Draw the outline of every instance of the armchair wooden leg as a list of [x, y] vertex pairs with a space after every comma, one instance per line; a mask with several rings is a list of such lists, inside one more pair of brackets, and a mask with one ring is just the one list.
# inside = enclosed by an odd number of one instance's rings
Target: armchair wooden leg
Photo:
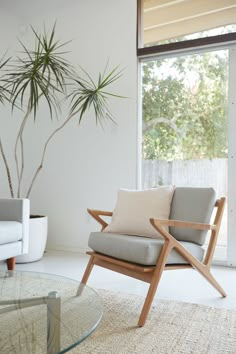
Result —
[[15, 267], [16, 257], [12, 257], [12, 258], [7, 259], [7, 266], [8, 270], [14, 270]]
[[80, 284], [77, 291], [77, 296], [81, 295], [84, 288], [84, 284], [85, 286], [86, 284], [91, 272], [94, 265], [94, 256], [91, 256], [90, 258], [84, 274]]
[[156, 268], [153, 274], [153, 275], [147, 295], [139, 318], [138, 325], [140, 327], [144, 326], [153, 300], [155, 295], [156, 291], [158, 285], [162, 274], [169, 254], [172, 248], [171, 244], [169, 242], [165, 242], [162, 248], [157, 264]]
[[213, 276], [208, 268], [203, 269], [199, 269], [199, 268], [197, 269], [210, 284], [223, 296], [221, 297], [226, 297], [227, 295], [223, 289]]
[[95, 257], [91, 256], [87, 266], [85, 272], [81, 281], [81, 283], [86, 284], [91, 272], [94, 265], [94, 258]]
[[194, 268], [214, 287], [222, 296], [222, 297], [226, 297], [227, 295], [223, 289], [216, 280], [213, 276], [210, 271], [210, 266], [208, 266], [204, 264], [199, 261], [194, 257], [186, 250], [183, 251], [178, 245], [177, 250], [181, 251], [181, 254], [192, 266]]
[[144, 326], [145, 323], [153, 300], [156, 292], [157, 287], [159, 283], [163, 270], [159, 269], [158, 268], [158, 272], [156, 274], [154, 273], [152, 282], [151, 283], [145, 300], [140, 317], [139, 316], [138, 326], [140, 327]]

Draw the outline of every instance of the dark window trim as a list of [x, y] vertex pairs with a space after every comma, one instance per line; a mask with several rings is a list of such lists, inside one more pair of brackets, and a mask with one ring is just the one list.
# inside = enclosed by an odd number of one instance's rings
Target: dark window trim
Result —
[[161, 45], [157, 45], [148, 47], [142, 47], [142, 22], [143, 22], [142, 18], [143, 0], [137, 0], [137, 57], [152, 55], [160, 53], [168, 52], [197, 47], [213, 45], [214, 44], [219, 44], [236, 41], [236, 32], [213, 36], [208, 37], [182, 41], [180, 42], [175, 42]]
[[226, 34], [208, 37], [184, 41], [171, 43], [149, 47], [139, 48], [137, 50], [137, 55], [138, 57], [147, 55], [151, 55], [159, 53], [175, 51], [183, 49], [198, 47], [229, 42], [236, 41], [236, 33], [230, 33]]

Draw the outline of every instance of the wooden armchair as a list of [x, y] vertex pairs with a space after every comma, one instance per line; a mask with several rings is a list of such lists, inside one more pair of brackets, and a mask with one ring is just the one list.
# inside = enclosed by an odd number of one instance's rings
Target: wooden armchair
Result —
[[[193, 268], [203, 275], [208, 282], [225, 298], [226, 294], [210, 272], [210, 268], [217, 240], [225, 204], [225, 197], [215, 200], [215, 191], [211, 188], [187, 188], [177, 187], [174, 193], [171, 206], [170, 220], [163, 220], [150, 218], [150, 222], [154, 229], [153, 237], [151, 238], [102, 232], [108, 224], [102, 218], [102, 216], [112, 216], [112, 212], [95, 210], [88, 209], [89, 214], [101, 224], [102, 228], [101, 232], [92, 232], [89, 239], [89, 245], [94, 251], [86, 253], [90, 255], [90, 259], [81, 282], [85, 285], [94, 265], [100, 266], [146, 282], [150, 284], [148, 292], [139, 318], [138, 325], [142, 327], [145, 323], [162, 274], [163, 270], [172, 270], [189, 268]], [[205, 241], [207, 231], [211, 231], [210, 240], [206, 252], [202, 247]], [[209, 224], [212, 212], [209, 207], [210, 204], [215, 205], [216, 211], [213, 224]], [[155, 234], [155, 230], [162, 234], [163, 240], [156, 238]], [[164, 227], [169, 226], [169, 233]], [[129, 252], [132, 248], [135, 252]], [[149, 252], [148, 258], [145, 254]]]

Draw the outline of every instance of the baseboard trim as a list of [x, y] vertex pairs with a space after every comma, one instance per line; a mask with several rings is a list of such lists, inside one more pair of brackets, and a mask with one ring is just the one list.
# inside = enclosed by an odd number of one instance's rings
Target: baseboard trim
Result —
[[91, 251], [92, 250], [88, 248], [74, 247], [68, 247], [57, 245], [58, 246], [49, 247], [51, 246], [46, 247], [45, 253], [46, 252], [54, 252], [52, 251], [59, 252], [69, 252], [73, 253], [86, 254], [87, 251]]

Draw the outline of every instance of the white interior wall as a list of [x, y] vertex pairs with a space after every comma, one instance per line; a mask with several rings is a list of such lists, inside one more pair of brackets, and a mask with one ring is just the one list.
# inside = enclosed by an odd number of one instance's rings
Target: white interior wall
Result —
[[[114, 207], [117, 190], [121, 188], [136, 188], [137, 152], [137, 70], [136, 47], [136, 0], [85, 0], [49, 1], [23, 0], [19, 2], [3, 0], [0, 4], [0, 39], [1, 45], [0, 58], [7, 48], [9, 55], [19, 48], [16, 37], [28, 44], [31, 40], [30, 23], [38, 30], [45, 24], [49, 29], [57, 19], [57, 35], [62, 41], [73, 40], [68, 47], [71, 52], [67, 55], [75, 65], [81, 64], [94, 78], [103, 69], [108, 59], [110, 69], [119, 64], [124, 70], [122, 78], [114, 84], [113, 91], [129, 98], [125, 99], [115, 99], [110, 102], [110, 108], [116, 118], [117, 126], [109, 122], [102, 128], [95, 125], [93, 112], [88, 113], [79, 128], [76, 121], [72, 122], [56, 136], [49, 147], [44, 168], [35, 184], [31, 197], [31, 212], [49, 215], [49, 231], [47, 247], [52, 249], [81, 250], [86, 248], [89, 232], [99, 228], [86, 214], [86, 207], [110, 210]], [[24, 190], [38, 164], [43, 145], [42, 143], [58, 122], [51, 122], [46, 108], [42, 107], [35, 123], [31, 122], [25, 134], [26, 144], [26, 160], [28, 164], [25, 171]], [[0, 135], [3, 140], [6, 153], [13, 167], [12, 146], [17, 129], [22, 116], [21, 112], [16, 112], [11, 116], [10, 107], [0, 107]], [[0, 197], [9, 196], [2, 159], [0, 159]]]

